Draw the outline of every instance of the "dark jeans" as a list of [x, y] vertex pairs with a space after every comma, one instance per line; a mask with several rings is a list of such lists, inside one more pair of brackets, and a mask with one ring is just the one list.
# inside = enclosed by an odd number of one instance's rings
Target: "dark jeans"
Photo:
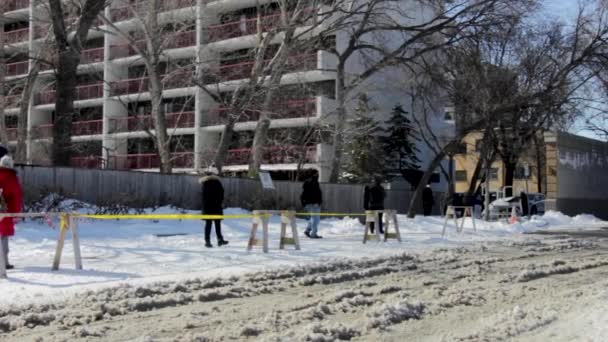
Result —
[[210, 243], [210, 238], [212, 226], [213, 221], [215, 224], [215, 229], [218, 242], [219, 241], [224, 241], [221, 231], [221, 220], [206, 220], [205, 231], [205, 239], [207, 243]]
[[[378, 215], [379, 225], [379, 232], [380, 234], [384, 234], [383, 225], [383, 213], [379, 213]], [[373, 235], [374, 234], [375, 228], [375, 222], [371, 222], [373, 223], [370, 223], [370, 231]]]
[[433, 213], [432, 212], [433, 205], [429, 205], [427, 204], [423, 206], [424, 216], [429, 216]]

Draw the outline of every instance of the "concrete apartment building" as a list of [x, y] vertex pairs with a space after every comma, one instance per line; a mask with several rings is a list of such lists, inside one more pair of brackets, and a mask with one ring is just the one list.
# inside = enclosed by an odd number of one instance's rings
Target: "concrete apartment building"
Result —
[[[90, 33], [82, 55], [75, 105], [80, 114], [73, 124], [72, 139], [77, 149], [70, 163], [75, 167], [155, 171], [159, 166], [159, 159], [146, 129], [152, 128], [152, 119], [149, 115], [150, 99], [142, 60], [123, 38], [100, 21]], [[162, 25], [180, 27], [179, 32], [170, 37], [164, 52], [174, 65], [195, 65], [197, 69], [202, 62], [209, 63], [215, 72], [214, 89], [228, 93], [249, 74], [252, 65], [246, 54], [255, 46], [256, 18], [256, 0], [164, 0], [159, 18]], [[192, 83], [192, 73], [198, 70], [166, 70], [168, 77], [164, 82], [163, 96], [169, 134], [179, 138], [172, 148], [173, 165], [176, 172], [196, 172], [209, 166], [221, 135], [227, 112], [199, 87]], [[332, 113], [335, 107], [335, 56], [321, 49], [296, 53], [290, 57], [282, 81], [282, 89], [299, 88], [305, 85], [306, 91], [284, 91], [278, 97], [270, 135], [298, 135]], [[48, 15], [43, 5], [33, 0], [2, 0], [9, 3], [4, 14], [6, 51], [13, 57], [7, 62], [6, 83], [17, 82], [26, 75], [32, 64], [30, 57], [46, 47], [43, 38], [49, 29]], [[55, 102], [54, 71], [44, 66], [35, 88], [35, 93], [29, 105], [27, 154], [29, 163], [50, 165], [50, 149]], [[285, 172], [295, 171], [303, 160], [303, 167], [321, 170], [321, 180], [326, 179], [333, 152], [327, 141], [314, 140], [302, 145], [279, 144], [267, 147], [262, 169]], [[225, 171], [241, 172], [246, 170], [250, 153], [248, 141], [252, 138], [257, 118], [254, 113], [243, 116], [235, 127], [240, 139], [229, 149]], [[366, 92], [386, 116], [395, 104], [407, 102], [401, 90], [403, 75], [396, 76], [398, 81], [381, 73], [369, 81], [374, 85]], [[105, 10], [105, 16], [123, 31], [138, 31], [133, 10], [138, 4], [132, 0], [115, 0]], [[7, 94], [6, 119], [11, 145], [15, 146], [18, 105], [21, 90], [17, 87]], [[263, 25], [271, 26], [277, 22], [277, 14], [265, 12], [262, 18]], [[340, 47], [348, 37], [339, 32], [331, 43]], [[355, 73], [362, 67], [355, 61], [349, 64], [349, 73]], [[425, 146], [421, 146], [423, 164], [427, 158]], [[439, 130], [445, 130], [442, 119], [438, 119]], [[261, 1], [269, 5], [272, 0]]]

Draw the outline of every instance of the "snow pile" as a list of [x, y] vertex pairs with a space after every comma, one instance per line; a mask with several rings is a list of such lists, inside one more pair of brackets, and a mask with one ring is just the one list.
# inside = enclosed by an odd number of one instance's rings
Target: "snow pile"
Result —
[[426, 309], [426, 305], [420, 302], [415, 302], [411, 303], [406, 300], [393, 304], [386, 304], [376, 311], [370, 314], [370, 320], [368, 324], [368, 328], [386, 328], [391, 325], [397, 324], [403, 321], [410, 320], [416, 320], [421, 319]]

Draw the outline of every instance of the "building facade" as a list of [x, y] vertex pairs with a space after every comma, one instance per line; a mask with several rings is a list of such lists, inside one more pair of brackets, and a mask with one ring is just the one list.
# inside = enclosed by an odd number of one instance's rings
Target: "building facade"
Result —
[[[251, 52], [256, 45], [257, 3], [266, 3], [265, 12], [260, 14], [262, 27], [271, 27], [278, 24], [278, 11], [272, 12], [272, 0], [162, 0], [162, 12], [158, 17], [164, 33], [163, 100], [168, 132], [172, 138], [171, 150], [173, 167], [178, 172], [195, 172], [210, 167], [229, 111], [214, 100], [200, 84], [193, 84], [194, 75], [199, 75], [203, 66], [213, 71], [213, 76], [202, 80], [212, 89], [227, 96], [252, 72]], [[150, 135], [154, 123], [150, 111], [150, 96], [144, 62], [134, 47], [116, 29], [135, 34], [140, 28], [139, 23], [147, 8], [132, 0], [115, 0], [105, 9], [104, 16], [114, 24], [108, 25], [99, 19], [90, 32], [82, 53], [75, 104], [78, 113], [72, 127], [72, 139], [75, 151], [70, 163], [75, 167], [121, 169], [155, 171], [161, 164]], [[327, 179], [333, 153], [329, 140], [320, 136], [304, 139], [311, 128], [329, 117], [335, 108], [336, 57], [321, 47], [294, 53], [289, 57], [273, 111], [273, 117], [262, 169], [288, 174], [302, 168], [314, 168], [320, 170], [322, 179]], [[11, 147], [16, 143], [21, 84], [33, 64], [32, 56], [37, 56], [49, 47], [45, 37], [51, 34], [46, 7], [36, 0], [3, 0], [8, 2], [4, 12], [5, 50], [10, 57], [6, 65], [6, 122]], [[27, 159], [31, 164], [50, 165], [50, 152], [55, 103], [54, 72], [52, 65], [43, 64], [29, 105], [28, 122]], [[240, 116], [235, 128], [237, 137], [229, 150], [224, 170], [230, 172], [247, 171], [251, 142], [259, 113], [253, 108]], [[396, 84], [380, 75], [374, 81], [376, 96], [372, 96], [386, 112], [402, 98], [398, 90], [403, 84]], [[335, 44], [338, 48], [347, 38], [346, 33], [337, 33], [325, 44]], [[349, 65], [349, 73], [355, 73], [362, 67], [355, 62]], [[387, 96], [389, 87], [393, 93]]]

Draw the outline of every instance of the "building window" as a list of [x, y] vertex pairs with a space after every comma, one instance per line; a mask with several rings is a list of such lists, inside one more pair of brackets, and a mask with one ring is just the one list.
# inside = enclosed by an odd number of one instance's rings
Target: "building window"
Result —
[[475, 141], [475, 151], [477, 152], [481, 152], [483, 145], [483, 140], [481, 139], [479, 139]]
[[465, 170], [457, 170], [455, 173], [455, 180], [458, 182], [465, 182], [468, 180], [467, 177], [467, 171]]
[[465, 143], [461, 143], [456, 146], [455, 151], [456, 154], [467, 154], [467, 144]]
[[498, 180], [498, 168], [491, 168], [490, 171], [490, 179], [493, 180]]
[[531, 174], [529, 166], [526, 166], [518, 165], [515, 170], [514, 174], [514, 178], [517, 179], [526, 179], [530, 178], [530, 174]]

